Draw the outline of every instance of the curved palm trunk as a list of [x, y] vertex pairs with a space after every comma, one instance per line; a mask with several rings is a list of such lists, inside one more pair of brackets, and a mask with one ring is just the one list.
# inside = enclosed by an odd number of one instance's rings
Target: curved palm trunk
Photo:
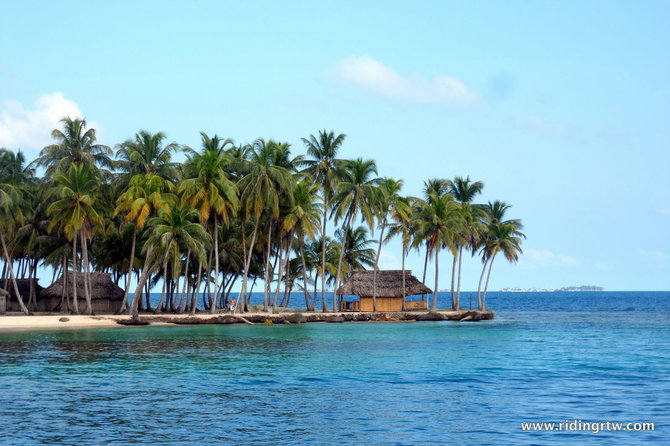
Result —
[[[429, 255], [429, 250], [427, 245], [426, 248], [426, 253], [424, 262], [424, 266], [422, 279], [422, 283], [424, 283], [425, 285], [426, 279], [427, 267]], [[427, 300], [426, 294], [422, 294], [422, 300], [425, 301]]]
[[16, 279], [14, 275], [11, 259], [10, 259], [6, 245], [5, 236], [4, 232], [0, 234], [0, 239], [1, 241], [7, 269], [9, 270], [10, 280], [14, 289], [21, 311], [27, 315], [31, 314], [28, 309], [25, 305], [23, 301], [17, 285]]
[[439, 263], [439, 251], [436, 247], [435, 254], [435, 282], [433, 299], [431, 307], [431, 310], [436, 310], [437, 308], [438, 292], [438, 285]]
[[312, 311], [315, 309], [310, 304], [310, 298], [308, 289], [307, 278], [307, 272], [305, 256], [304, 251], [304, 237], [300, 243], [300, 252], [303, 270], [303, 289], [306, 307], [307, 311]]
[[450, 292], [451, 290], [452, 309], [457, 309], [457, 302], [455, 290], [455, 281], [456, 269], [457, 259], [458, 255], [454, 255], [453, 258], [452, 264], [451, 283], [451, 287]]
[[240, 301], [244, 300], [243, 305], [244, 309], [246, 309], [247, 295], [247, 288], [249, 275], [249, 271], [252, 254], [253, 246], [255, 242], [259, 222], [257, 218], [253, 229], [251, 241], [248, 251], [246, 249], [246, 245], [244, 242], [244, 228], [242, 228], [243, 234], [243, 253], [245, 257], [245, 264], [243, 280], [240, 293], [239, 298], [235, 305], [234, 312], [236, 312], [240, 306]]
[[213, 314], [216, 313], [217, 309], [218, 283], [219, 281], [219, 260], [218, 237], [218, 220], [216, 212], [214, 215], [214, 226], [213, 230], [215, 267], [214, 286], [214, 298], [210, 301], [211, 307], [209, 312]]
[[487, 259], [489, 258], [485, 259], [479, 281], [477, 294], [478, 308], [479, 310], [483, 310], [482, 306], [483, 306], [481, 298], [481, 287], [484, 275], [485, 275], [486, 270], [489, 259]]
[[194, 315], [197, 307], [197, 299], [201, 283], [202, 269], [202, 265], [199, 261], [198, 266], [199, 269], [193, 296], [192, 297], [190, 305], [189, 312], [190, 315]]
[[266, 251], [267, 249], [266, 261], [266, 265], [264, 277], [264, 300], [263, 311], [265, 312], [269, 311], [269, 303], [270, 283], [274, 274], [274, 267], [271, 272], [270, 268], [271, 246], [272, 224], [269, 224]]
[[406, 249], [404, 245], [403, 244], [402, 253], [402, 287], [403, 291], [402, 306], [402, 311], [406, 311], [406, 276], [405, 265]]
[[322, 266], [321, 271], [322, 293], [322, 312], [327, 312], [326, 285], [325, 273], [326, 267], [326, 225], [327, 221], [328, 201], [327, 195], [324, 189], [324, 210], [322, 230]]
[[[373, 276], [373, 311], [377, 311], [376, 299], [377, 297], [377, 279], [378, 265], [382, 244], [383, 236], [385, 228], [386, 222], [386, 217], [384, 217], [381, 228], [379, 242], [375, 260]], [[403, 308], [404, 306], [404, 296], [403, 298]]]
[[[137, 320], [139, 317], [138, 311], [139, 303], [142, 298], [144, 288], [148, 281], [157, 262], [152, 265], [145, 265], [141, 275], [138, 281], [137, 287], [135, 291], [134, 296], [131, 307], [131, 315], [133, 319]], [[147, 258], [151, 258], [151, 247], [147, 254]]]
[[87, 244], [87, 240], [84, 227], [82, 227], [81, 232], [81, 238], [83, 259], [82, 260], [82, 268], [84, 276], [84, 291], [86, 303], [86, 314], [92, 314], [91, 297], [91, 287], [89, 269], [88, 257]]
[[78, 303], [78, 296], [77, 261], [76, 249], [77, 245], [77, 234], [75, 231], [73, 238], [73, 272], [72, 276], [73, 287], [72, 285], [73, 291], [73, 306], [75, 314], [79, 314]]
[[462, 262], [463, 245], [459, 248], [458, 261], [458, 276], [456, 292], [456, 310], [460, 310], [460, 301], [461, 293], [460, 295], [461, 285]]
[[492, 268], [493, 263], [495, 259], [496, 255], [494, 255], [491, 259], [489, 266], [488, 272], [483, 294], [482, 299], [482, 306], [481, 311], [485, 311], [486, 307], [486, 303], [487, 291], [488, 286]]
[[137, 227], [135, 223], [133, 226], [133, 230], [130, 259], [128, 271], [125, 278], [124, 295], [123, 300], [121, 304], [118, 314], [129, 310], [129, 308], [126, 308], [128, 300], [128, 297], [134, 262], [136, 245], [136, 239]]
[[[341, 270], [347, 238], [347, 233], [350, 225], [351, 219], [351, 214], [349, 214], [345, 220], [345, 224], [343, 227], [343, 236], [340, 251], [338, 263], [337, 273], [335, 279], [335, 284], [333, 298], [333, 311], [337, 311], [337, 290], [340, 285], [340, 280]], [[376, 302], [373, 297], [373, 311], [376, 311]]]

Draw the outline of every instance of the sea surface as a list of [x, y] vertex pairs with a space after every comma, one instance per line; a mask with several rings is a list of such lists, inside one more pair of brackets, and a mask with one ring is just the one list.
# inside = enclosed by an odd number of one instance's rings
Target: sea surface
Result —
[[[552, 293], [490, 293], [488, 302], [497, 319], [478, 323], [443, 322], [314, 324], [296, 325], [137, 327], [112, 329], [12, 332], [0, 333], [0, 445], [55, 444], [81, 445], [98, 444], [320, 444], [607, 445], [670, 444], [670, 292], [556, 292]], [[524, 432], [521, 422], [654, 422], [656, 430], [637, 432]]]

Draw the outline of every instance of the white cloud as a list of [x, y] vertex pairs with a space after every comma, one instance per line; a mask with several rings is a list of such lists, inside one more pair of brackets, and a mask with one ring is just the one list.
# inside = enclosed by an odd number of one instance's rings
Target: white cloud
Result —
[[60, 119], [67, 116], [74, 118], [83, 116], [79, 107], [75, 102], [68, 99], [61, 93], [45, 94], [37, 99], [32, 109], [27, 109], [19, 102], [14, 100], [6, 101], [0, 108], [0, 146], [12, 150], [22, 149], [24, 151], [40, 151], [44, 146], [53, 142], [50, 135], [53, 129], [60, 127]]
[[525, 248], [522, 256], [520, 260], [520, 263], [529, 268], [545, 267], [558, 267], [575, 266], [579, 265], [579, 262], [571, 256], [564, 254], [559, 254], [555, 253], [550, 250], [538, 250], [530, 248]]
[[361, 55], [343, 59], [335, 63], [328, 74], [333, 79], [360, 87], [391, 98], [421, 103], [437, 103], [461, 106], [471, 105], [474, 101], [474, 95], [457, 79], [442, 75], [429, 79], [419, 75], [404, 76], [382, 63], [367, 55]]

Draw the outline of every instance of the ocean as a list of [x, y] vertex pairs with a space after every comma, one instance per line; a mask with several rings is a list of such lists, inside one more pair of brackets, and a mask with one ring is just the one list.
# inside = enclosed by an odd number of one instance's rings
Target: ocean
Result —
[[[137, 327], [114, 329], [13, 332], [0, 333], [0, 444], [15, 445], [44, 444], [374, 444], [553, 445], [670, 444], [670, 292], [558, 292], [550, 293], [490, 293], [487, 306], [496, 313], [496, 320], [473, 323], [446, 322], [313, 324], [295, 325]], [[555, 431], [529, 431], [524, 423], [555, 423]], [[615, 431], [613, 423], [621, 423], [630, 431]], [[654, 430], [643, 429], [642, 423], [654, 423]], [[461, 302], [467, 307], [469, 296], [466, 292]], [[295, 305], [303, 298], [294, 294]], [[448, 301], [448, 292], [439, 301]]]

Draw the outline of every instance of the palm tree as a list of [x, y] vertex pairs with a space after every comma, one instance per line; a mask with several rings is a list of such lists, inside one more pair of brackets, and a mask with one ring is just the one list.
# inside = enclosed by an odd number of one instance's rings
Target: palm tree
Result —
[[217, 228], [219, 216], [224, 224], [228, 224], [231, 218], [236, 214], [239, 207], [238, 188], [228, 177], [225, 169], [230, 165], [230, 160], [225, 152], [227, 145], [233, 143], [229, 140], [222, 140], [216, 135], [212, 138], [201, 131], [202, 143], [202, 153], [195, 153], [191, 150], [189, 154], [188, 168], [195, 176], [184, 180], [178, 185], [178, 191], [188, 205], [199, 209], [200, 222], [205, 225], [213, 216], [213, 223], [211, 232], [214, 240], [213, 248], [215, 264], [214, 287], [214, 298], [210, 296], [211, 312], [216, 313], [216, 304], [215, 300], [218, 295], [219, 275], [219, 257], [218, 234]]
[[[521, 246], [521, 242], [525, 235], [521, 232], [523, 226], [520, 220], [516, 219], [504, 220], [506, 212], [512, 206], [506, 203], [497, 200], [483, 206], [483, 215], [482, 222], [486, 227], [486, 231], [484, 236], [480, 243], [483, 263], [483, 267], [479, 282], [477, 296], [479, 310], [484, 311], [486, 306], [486, 296], [492, 265], [497, 254], [502, 252], [507, 260], [511, 262], [517, 262], [519, 253], [522, 253]], [[483, 294], [481, 292], [481, 284], [488, 265], [488, 272]]]
[[310, 175], [321, 190], [321, 196], [323, 203], [321, 238], [323, 244], [321, 249], [322, 259], [321, 273], [322, 291], [322, 304], [323, 312], [327, 311], [325, 274], [326, 268], [326, 226], [331, 203], [336, 187], [336, 173], [340, 168], [342, 161], [337, 158], [337, 153], [346, 138], [345, 134], [335, 135], [333, 131], [329, 132], [325, 130], [319, 132], [318, 138], [312, 134], [307, 138], [301, 138], [307, 149], [307, 156], [311, 158], [303, 162], [306, 167], [304, 171]]
[[399, 193], [403, 185], [403, 180], [396, 180], [389, 178], [384, 178], [380, 180], [379, 191], [379, 197], [377, 213], [381, 224], [378, 246], [374, 262], [373, 283], [373, 302], [376, 303], [377, 291], [377, 272], [379, 268], [379, 262], [382, 246], [384, 239], [384, 234], [388, 220], [388, 215], [400, 213], [405, 214], [409, 213], [409, 205], [400, 197]]
[[424, 202], [419, 204], [415, 222], [417, 234], [417, 240], [425, 241], [428, 255], [433, 254], [435, 261], [435, 281], [433, 298], [431, 309], [436, 311], [439, 286], [439, 253], [441, 249], [445, 247], [449, 248], [453, 255], [456, 255], [455, 241], [461, 221], [458, 206], [451, 195], [446, 194], [439, 196], [435, 193], [430, 193], [428, 202]]
[[[471, 182], [470, 178], [455, 177], [448, 185], [449, 192], [460, 205], [464, 223], [462, 232], [459, 240], [457, 240], [458, 252], [452, 268], [452, 284], [451, 288], [452, 298], [452, 305], [455, 310], [460, 309], [460, 296], [462, 264], [462, 254], [465, 246], [473, 247], [476, 243], [477, 235], [481, 232], [481, 228], [477, 218], [479, 208], [471, 205], [472, 201], [482, 190], [484, 185], [481, 181]], [[456, 258], [458, 262], [457, 278], [457, 283], [454, 294], [454, 271], [456, 264]]]
[[[334, 200], [336, 206], [333, 211], [336, 223], [343, 218], [343, 238], [342, 245], [346, 245], [346, 238], [348, 231], [356, 217], [361, 213], [361, 219], [367, 223], [372, 231], [374, 223], [374, 210], [379, 200], [379, 187], [380, 179], [372, 176], [377, 174], [376, 163], [372, 160], [359, 159], [346, 162], [342, 172], [342, 181], [338, 184]], [[335, 280], [335, 290], [337, 290], [341, 276], [341, 268], [344, 251], [341, 251]], [[337, 306], [336, 299], [333, 299], [333, 310], [336, 311]], [[376, 312], [376, 300], [373, 298], [373, 308]]]
[[63, 130], [53, 129], [51, 136], [58, 142], [42, 149], [39, 156], [32, 164], [46, 168], [46, 177], [52, 177], [57, 170], [66, 171], [71, 164], [84, 164], [91, 168], [101, 167], [104, 175], [109, 174], [106, 170], [114, 167], [111, 159], [112, 149], [105, 145], [97, 144], [96, 133], [94, 129], [86, 129], [87, 123], [85, 119], [73, 119], [66, 117], [60, 120], [63, 125]]
[[366, 269], [366, 267], [374, 267], [375, 261], [375, 250], [368, 245], [376, 243], [376, 241], [368, 239], [368, 230], [363, 226], [359, 226], [355, 228], [347, 228], [347, 234], [344, 234], [342, 229], [336, 230], [335, 238], [339, 245], [339, 248], [343, 254], [343, 265], [342, 276], [345, 277], [352, 271], [358, 269]]
[[[267, 248], [266, 255], [270, 256], [271, 231], [273, 227], [273, 222], [280, 216], [280, 201], [291, 203], [294, 184], [292, 175], [285, 167], [274, 164], [274, 152], [278, 144], [271, 140], [267, 141], [261, 138], [253, 142], [250, 158], [245, 167], [246, 175], [239, 180], [240, 197], [245, 219], [254, 218], [254, 224], [248, 253], [245, 245], [243, 250], [245, 258], [245, 272], [242, 285], [241, 298], [246, 300], [247, 284], [252, 255], [251, 251], [255, 243], [259, 226], [261, 221], [261, 217], [266, 217], [268, 228]], [[264, 311], [268, 310], [268, 292], [267, 278], [269, 257], [266, 257], [266, 292], [264, 298]]]
[[[203, 227], [203, 226], [193, 221], [199, 217], [198, 211], [186, 205], [172, 202], [166, 207], [161, 209], [158, 217], [153, 217], [149, 223], [151, 230], [151, 235], [144, 246], [143, 251], [146, 255], [144, 268], [136, 289], [131, 312], [134, 319], [138, 317], [137, 303], [141, 297], [142, 291], [149, 277], [157, 268], [162, 267], [165, 274], [164, 281], [168, 276], [179, 278], [181, 271], [181, 256], [185, 254], [192, 256], [201, 264], [206, 263], [206, 251], [211, 241], [211, 237]], [[171, 270], [167, 270], [171, 265]], [[160, 304], [156, 309], [160, 309]]]
[[[395, 208], [400, 211], [391, 212], [392, 222], [389, 227], [389, 231], [385, 240], [386, 243], [395, 236], [400, 236], [402, 247], [402, 283], [403, 295], [405, 295], [406, 286], [405, 285], [406, 279], [405, 262], [406, 256], [412, 241], [413, 231], [412, 221], [413, 217], [412, 213], [414, 208], [411, 203], [409, 198], [399, 196], [398, 201], [403, 203]], [[405, 299], [403, 299], [403, 311], [405, 311]]]
[[142, 229], [150, 217], [161, 210], [171, 201], [175, 201], [176, 197], [170, 193], [174, 188], [173, 183], [154, 173], [137, 174], [132, 177], [127, 188], [117, 199], [115, 214], [124, 213], [124, 220], [132, 223], [133, 227], [131, 247], [128, 270], [126, 277], [124, 291], [124, 299], [120, 307], [123, 311], [127, 301], [132, 273], [135, 262], [135, 254], [137, 235], [137, 231]]
[[73, 244], [72, 256], [73, 266], [73, 300], [75, 311], [78, 311], [77, 298], [77, 239], [81, 240], [82, 250], [82, 265], [87, 314], [91, 314], [91, 297], [88, 270], [88, 260], [87, 241], [95, 228], [105, 225], [96, 208], [97, 197], [96, 193], [99, 186], [99, 181], [89, 164], [71, 164], [66, 172], [57, 171], [54, 176], [55, 192], [58, 200], [50, 204], [46, 212], [52, 219], [48, 230], [58, 227]]
[[166, 136], [163, 132], [151, 133], [145, 130], [140, 130], [135, 136], [134, 140], [128, 140], [118, 145], [116, 156], [119, 160], [116, 164], [117, 169], [127, 174], [121, 176], [123, 183], [129, 182], [133, 175], [140, 174], [154, 174], [173, 182], [177, 181], [179, 177], [179, 164], [171, 161], [172, 154], [180, 150], [181, 146], [174, 142], [162, 146]]
[[283, 219], [282, 230], [296, 234], [299, 245], [299, 250], [302, 263], [303, 282], [303, 286], [306, 308], [310, 311], [310, 300], [307, 283], [307, 266], [305, 256], [305, 250], [306, 238], [314, 239], [319, 225], [319, 218], [321, 210], [321, 205], [316, 202], [315, 198], [318, 187], [304, 180], [297, 183], [293, 191], [293, 204]]

